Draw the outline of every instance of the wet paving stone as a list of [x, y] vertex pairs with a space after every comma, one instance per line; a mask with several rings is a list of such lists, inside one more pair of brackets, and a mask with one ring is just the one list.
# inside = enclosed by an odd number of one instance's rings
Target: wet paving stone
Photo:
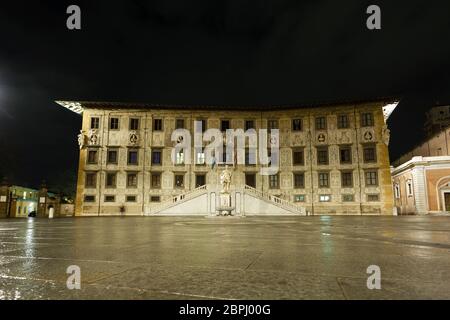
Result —
[[[211, 219], [192, 217], [89, 218], [0, 220], [0, 299], [450, 299], [450, 218], [445, 216], [371, 217], [322, 217], [249, 217], [241, 219]], [[371, 264], [381, 267], [381, 290], [367, 289], [367, 269]], [[69, 290], [66, 285], [68, 266], [78, 266], [81, 271], [81, 290]]]

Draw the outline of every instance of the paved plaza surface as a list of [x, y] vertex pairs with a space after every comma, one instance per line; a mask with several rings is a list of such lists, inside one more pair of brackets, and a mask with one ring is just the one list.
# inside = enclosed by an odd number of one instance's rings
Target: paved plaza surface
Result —
[[[171, 217], [89, 218], [0, 220], [0, 299], [450, 299], [450, 216], [366, 217], [257, 217], [235, 218]], [[381, 268], [381, 290], [367, 290], [367, 267], [376, 264]], [[66, 269], [72, 265], [79, 266], [81, 271], [81, 290], [68, 290], [66, 284], [68, 276]]]

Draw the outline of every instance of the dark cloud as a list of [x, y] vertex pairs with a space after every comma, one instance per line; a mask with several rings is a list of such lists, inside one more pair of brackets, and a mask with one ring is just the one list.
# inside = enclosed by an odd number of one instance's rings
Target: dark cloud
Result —
[[[77, 160], [76, 134], [80, 125], [80, 118], [52, 103], [58, 99], [142, 101], [160, 103], [242, 105], [299, 103], [317, 101], [368, 99], [383, 96], [400, 96], [404, 99], [390, 122], [392, 129], [391, 155], [395, 157], [405, 151], [421, 138], [424, 111], [437, 101], [450, 103], [450, 43], [449, 1], [376, 1], [382, 8], [383, 27], [382, 31], [370, 32], [365, 28], [366, 8], [372, 1], [303, 1], [291, 0], [177, 1], [173, 0], [145, 1], [18, 1], [10, 4], [0, 3], [0, 136], [4, 142], [1, 151], [13, 157], [15, 166], [5, 170], [20, 183], [38, 184], [41, 178], [58, 180], [67, 169], [76, 170]], [[65, 28], [67, 6], [75, 3], [82, 8], [82, 30], [74, 32]]]

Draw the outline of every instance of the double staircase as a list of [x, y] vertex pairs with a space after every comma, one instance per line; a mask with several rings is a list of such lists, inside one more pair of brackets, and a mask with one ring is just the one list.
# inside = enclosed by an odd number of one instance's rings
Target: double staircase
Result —
[[[247, 195], [282, 209], [288, 214], [302, 215], [306, 215], [306, 209], [291, 202], [261, 191], [247, 185], [242, 188], [234, 190], [230, 193], [241, 192], [241, 194]], [[207, 192], [215, 193], [217, 197], [219, 196], [217, 188], [209, 189], [207, 185], [205, 185], [193, 190], [184, 192], [159, 203], [151, 206], [145, 215], [156, 215], [168, 210], [169, 209], [204, 195], [209, 193]], [[202, 198], [201, 202], [205, 204], [208, 208], [211, 207], [209, 203], [205, 203]], [[210, 201], [210, 197], [208, 197], [206, 201]], [[213, 211], [208, 214], [215, 214]], [[178, 210], [173, 210], [180, 212], [179, 207]], [[240, 201], [244, 201], [245, 197]], [[243, 212], [244, 216], [245, 212]]]

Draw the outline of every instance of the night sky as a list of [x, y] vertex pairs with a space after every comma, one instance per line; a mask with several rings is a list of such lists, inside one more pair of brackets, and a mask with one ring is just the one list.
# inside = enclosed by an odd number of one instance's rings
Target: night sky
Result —
[[[266, 105], [295, 104], [341, 100], [356, 100], [399, 96], [403, 100], [389, 122], [391, 130], [391, 158], [394, 159], [417, 143], [423, 136], [424, 112], [435, 103], [450, 104], [450, 1], [326, 1], [270, 0], [132, 1], [29, 1], [15, 0], [13, 5], [0, 3], [0, 175], [7, 175], [11, 183], [35, 186], [44, 178], [53, 189], [74, 180], [78, 159], [77, 137], [82, 118], [52, 102], [58, 99], [140, 102], [174, 104]], [[80, 5], [82, 12], [82, 31], [69, 31], [66, 27], [66, 8], [72, 4]], [[382, 8], [382, 30], [370, 31], [366, 28], [366, 8], [372, 3]]]

